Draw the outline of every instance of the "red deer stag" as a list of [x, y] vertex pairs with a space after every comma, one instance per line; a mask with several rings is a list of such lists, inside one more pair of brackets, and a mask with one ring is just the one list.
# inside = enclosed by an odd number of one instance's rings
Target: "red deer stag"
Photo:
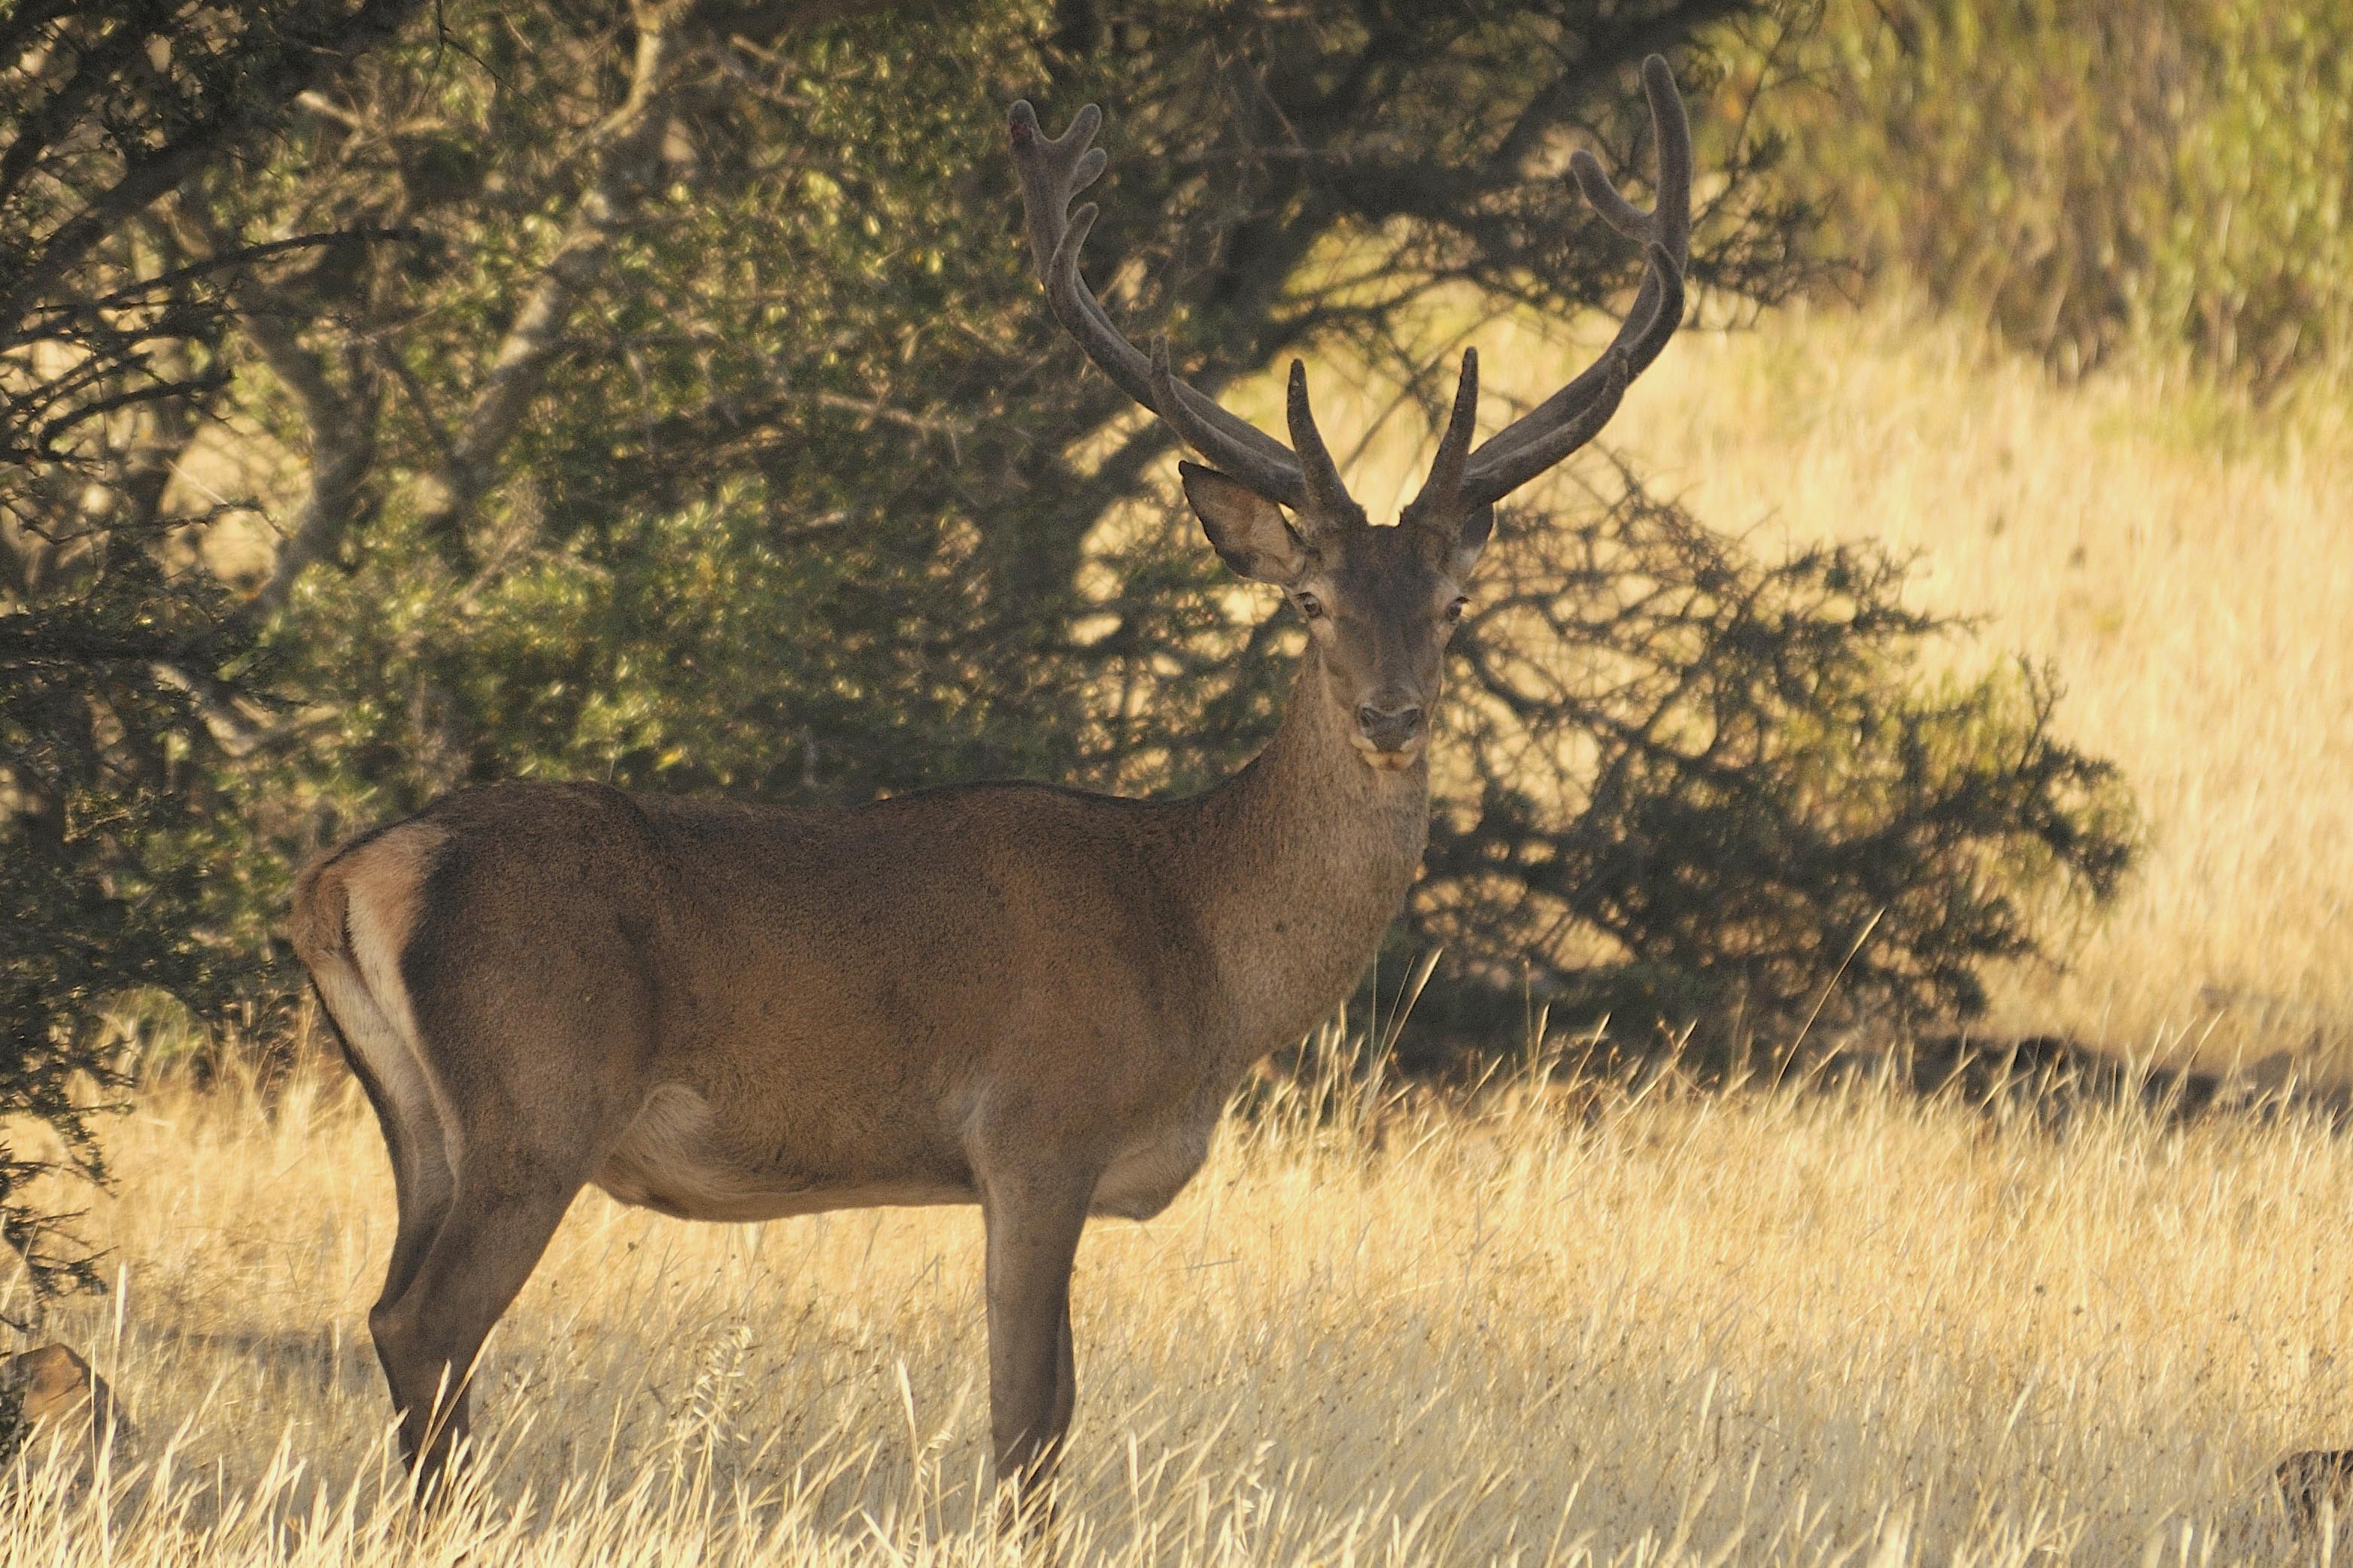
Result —
[[1301, 363], [1290, 366], [1287, 447], [1220, 408], [1119, 333], [1079, 271], [1095, 206], [1069, 204], [1104, 167], [1092, 106], [1049, 140], [1025, 101], [1009, 117], [1030, 241], [1053, 312], [1098, 367], [1208, 462], [1181, 465], [1182, 487], [1217, 552], [1240, 574], [1281, 586], [1309, 634], [1282, 721], [1262, 753], [1221, 784], [1187, 800], [1132, 800], [1032, 783], [975, 783], [837, 810], [786, 809], [628, 793], [595, 784], [512, 783], [459, 792], [323, 856], [296, 883], [291, 935], [381, 1121], [397, 1186], [397, 1233], [370, 1325], [413, 1465], [429, 1479], [468, 1422], [463, 1387], [480, 1349], [584, 1184], [680, 1218], [743, 1222], [859, 1205], [978, 1203], [983, 1213], [992, 1439], [1000, 1479], [1043, 1479], [1071, 1420], [1075, 1389], [1068, 1288], [1087, 1216], [1155, 1215], [1200, 1166], [1226, 1100], [1252, 1063], [1323, 1019], [1353, 986], [1414, 879], [1428, 832], [1427, 741], [1447, 643], [1498, 500], [1589, 441], [1680, 323], [1689, 232], [1690, 133], [1670, 70], [1655, 56], [1642, 68], [1660, 161], [1655, 212], [1636, 210], [1580, 153], [1573, 174], [1602, 217], [1647, 248], [1647, 271], [1623, 326], [1593, 366], [1473, 451], [1477, 363], [1471, 353], [1429, 479], [1394, 527], [1368, 527], [1315, 429]]

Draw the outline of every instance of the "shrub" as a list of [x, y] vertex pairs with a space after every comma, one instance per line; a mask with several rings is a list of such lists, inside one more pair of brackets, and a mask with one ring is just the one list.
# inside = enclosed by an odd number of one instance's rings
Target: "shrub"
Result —
[[1766, 121], [1801, 150], [1786, 173], [1824, 219], [1818, 239], [1825, 250], [1914, 280], [1936, 305], [1985, 318], [2010, 341], [2073, 373], [2130, 343], [2181, 353], [2263, 390], [2298, 370], [2342, 363], [2353, 310], [2353, 11], [2308, 0], [2118, 0], [2093, 7], [2052, 0], [1829, 0], [1750, 57], [1746, 71], [1788, 70], [1795, 82], [1766, 99]]
[[2057, 686], [2049, 671], [2004, 663], [1970, 677], [1931, 673], [1929, 650], [1959, 628], [1902, 605], [1907, 563], [1867, 544], [1820, 545], [1767, 562], [1628, 482], [1615, 504], [1579, 518], [1519, 519], [1503, 533], [1480, 607], [1461, 631], [1450, 718], [1469, 768], [1442, 791], [1425, 879], [1410, 910], [1410, 940], [1446, 945], [1455, 993], [1432, 998], [1460, 1024], [1520, 1012], [1524, 995], [1544, 999], [1561, 1021], [1615, 1020], [1622, 1036], [1709, 1026], [1787, 1037], [1835, 987], [1842, 1009], [1899, 1020], [1978, 1013], [1989, 963], [2044, 956], [2051, 906], [2105, 901], [2130, 864], [2137, 835], [2129, 795], [2111, 766], [2067, 746], [2052, 732]]

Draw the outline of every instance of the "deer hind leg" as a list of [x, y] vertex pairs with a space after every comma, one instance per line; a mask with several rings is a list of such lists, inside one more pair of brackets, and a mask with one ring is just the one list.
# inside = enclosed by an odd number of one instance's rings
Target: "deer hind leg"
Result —
[[[566, 984], [521, 983], [529, 956], [492, 949], [443, 963], [417, 997], [418, 1025], [444, 1076], [439, 1093], [451, 1187], [399, 1290], [371, 1314], [370, 1324], [402, 1424], [402, 1438], [422, 1491], [441, 1477], [469, 1427], [468, 1384], [483, 1344], [532, 1274], [574, 1198], [608, 1155], [642, 1100], [625, 1065], [649, 1049], [650, 1021], [641, 1004]], [[594, 954], [590, 973], [620, 973], [628, 955], [618, 951]]]
[[450, 1202], [402, 1294], [371, 1314], [371, 1328], [401, 1421], [402, 1442], [421, 1489], [438, 1479], [470, 1426], [468, 1383], [485, 1341], [530, 1276], [587, 1174], [586, 1161], [507, 1150], [482, 1150], [460, 1170]]
[[[372, 1321], [387, 1311], [409, 1288], [448, 1213], [456, 1189], [454, 1152], [439, 1090], [418, 1047], [406, 993], [398, 973], [398, 943], [406, 934], [396, 925], [390, 930], [364, 885], [353, 889], [348, 912], [336, 910], [336, 944], [307, 955], [321, 1002], [332, 1022], [347, 1062], [377, 1115], [392, 1169], [397, 1213], [396, 1228], [382, 1289], [371, 1314]], [[378, 1359], [397, 1396], [398, 1379], [378, 1337]]]
[[400, 962], [417, 921], [423, 882], [445, 836], [430, 825], [410, 822], [306, 871], [297, 883], [293, 926], [296, 941], [347, 1061], [376, 1112], [393, 1169], [399, 1221], [379, 1308], [397, 1299], [423, 1256], [454, 1192], [454, 1153], [445, 1095], [422, 1049]]

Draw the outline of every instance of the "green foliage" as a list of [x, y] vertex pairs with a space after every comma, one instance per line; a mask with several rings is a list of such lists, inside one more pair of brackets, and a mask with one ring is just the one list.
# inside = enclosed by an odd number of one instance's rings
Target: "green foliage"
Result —
[[1767, 118], [1801, 150], [1788, 173], [1827, 219], [1821, 241], [1832, 252], [1901, 269], [1941, 305], [1984, 317], [2011, 341], [2069, 371], [2086, 367], [2128, 342], [2179, 353], [2263, 389], [2299, 368], [2341, 366], [2353, 318], [2353, 11], [2317, 0], [2126, 0], [2091, 7], [2052, 0], [1827, 0], [1815, 30], [1780, 44], [1776, 63], [1801, 83], [1767, 98]]
[[211, 738], [180, 671], [218, 671], [234, 655], [196, 595], [156, 576], [148, 552], [126, 549], [119, 564], [97, 571], [79, 591], [0, 615], [0, 1107], [11, 1118], [13, 1137], [0, 1142], [0, 1237], [25, 1265], [37, 1289], [96, 1282], [89, 1260], [26, 1188], [52, 1171], [103, 1181], [104, 1166], [89, 1121], [93, 1098], [121, 1086], [102, 1009], [134, 992], [159, 991], [207, 1016], [227, 1005], [241, 965], [234, 950], [201, 935], [203, 915], [220, 902], [214, 870], [236, 853], [242, 836], [202, 811]]
[[192, 257], [149, 211], [188, 172], [236, 153], [332, 61], [397, 24], [406, 4], [314, 0], [204, 12], [126, 0], [74, 6], [26, 5], [0, 16], [0, 77], [11, 128], [0, 162], [0, 1233], [37, 1291], [95, 1281], [94, 1270], [32, 1184], [50, 1173], [104, 1179], [90, 1110], [121, 1083], [102, 1013], [140, 993], [217, 1019], [251, 979], [257, 941], [248, 828], [223, 805], [221, 736], [246, 735], [268, 713], [252, 658], [258, 628], [188, 547], [195, 532], [237, 509], [174, 486], [175, 474], [229, 379], [219, 348], [230, 321], [218, 258]]
[[[487, 380], [533, 264], [556, 243], [584, 163], [565, 142], [615, 67], [622, 37], [593, 11], [449, 8], [446, 21], [482, 68], [422, 36], [370, 61], [346, 90], [347, 114], [304, 122], [271, 169], [213, 192], [222, 227], [257, 233], [336, 215], [426, 227], [429, 267], [386, 253], [325, 299], [304, 272], [269, 280], [323, 360], [360, 335], [397, 357], [406, 390], [384, 405], [370, 494], [332, 573], [310, 574], [273, 631], [319, 721], [265, 790], [289, 856], [474, 778], [581, 773], [637, 786], [828, 803], [978, 775], [1030, 774], [1116, 789], [1188, 788], [1234, 765], [1269, 728], [1281, 670], [1253, 650], [1268, 634], [1232, 624], [1219, 571], [1166, 485], [1170, 437], [1086, 366], [1048, 315], [1018, 232], [1002, 120], [1026, 92], [1056, 121], [1090, 99], [1113, 106], [1097, 254], [1115, 308], [1139, 337], [1165, 325], [1206, 387], [1291, 350], [1353, 349], [1399, 363], [1423, 290], [1459, 279], [1559, 312], [1613, 295], [1637, 264], [1536, 154], [1588, 127], [1633, 166], [1641, 102], [1611, 71], [1716, 6], [1462, 4], [1261, 13], [1170, 0], [1114, 13], [1004, 4], [825, 30], [745, 66], [662, 153], [658, 201], [614, 254], [495, 486], [453, 535], [429, 530], [422, 486], [459, 415]], [[1734, 142], [1710, 154], [1742, 176], [1703, 234], [1702, 269], [1725, 286], [1766, 292], [1781, 275], [1784, 238]], [[239, 392], [291, 451], [321, 447], [314, 419], [259, 354]], [[418, 205], [403, 148], [424, 120], [442, 157], [497, 177]], [[1365, 262], [1336, 277], [1315, 259], [1336, 238]]]

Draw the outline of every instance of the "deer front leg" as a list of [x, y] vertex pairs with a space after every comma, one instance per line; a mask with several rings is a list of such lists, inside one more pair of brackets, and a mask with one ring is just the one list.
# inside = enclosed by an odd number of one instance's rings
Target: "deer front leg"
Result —
[[1070, 1321], [1069, 1282], [1093, 1186], [1091, 1171], [1083, 1180], [1071, 1173], [986, 1183], [983, 1204], [987, 1237], [986, 1287], [990, 1367], [990, 1400], [995, 1469], [1003, 1500], [999, 1525], [1034, 1528], [1044, 1523], [1052, 1475], [1075, 1404], [1075, 1380]]

